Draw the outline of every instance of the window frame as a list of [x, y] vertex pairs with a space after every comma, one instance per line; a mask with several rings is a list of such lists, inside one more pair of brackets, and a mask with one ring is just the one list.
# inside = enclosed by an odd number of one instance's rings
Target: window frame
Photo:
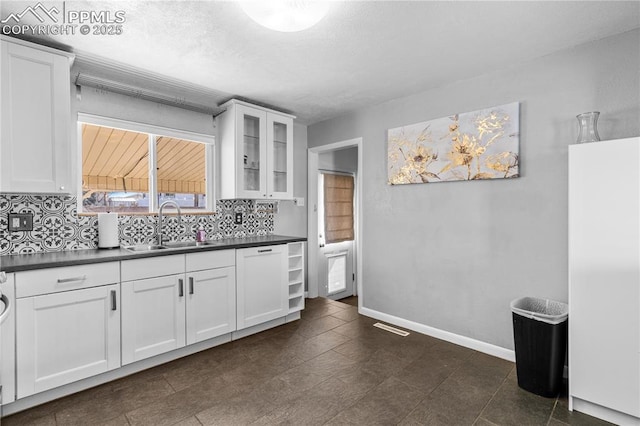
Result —
[[93, 215], [97, 213], [83, 211], [82, 186], [82, 125], [87, 124], [107, 127], [147, 134], [149, 142], [149, 211], [145, 213], [132, 213], [123, 212], [118, 214], [146, 214], [150, 215], [157, 214], [159, 206], [158, 205], [157, 194], [156, 143], [158, 137], [171, 137], [205, 144], [205, 155], [206, 205], [204, 210], [183, 208], [182, 213], [211, 214], [215, 212], [216, 203], [215, 190], [216, 186], [214, 181], [215, 175], [215, 136], [143, 123], [124, 120], [89, 114], [79, 112], [77, 118], [77, 144], [76, 151], [77, 155], [76, 170], [78, 175], [76, 179], [77, 188], [76, 192], [77, 200], [77, 210], [79, 215]]

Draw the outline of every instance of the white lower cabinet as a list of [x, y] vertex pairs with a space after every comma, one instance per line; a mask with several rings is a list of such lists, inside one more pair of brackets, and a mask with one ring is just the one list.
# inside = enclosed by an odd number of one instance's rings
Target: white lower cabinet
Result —
[[[292, 278], [290, 271], [298, 272], [302, 267], [302, 246], [281, 245], [199, 252], [18, 272], [9, 276], [15, 279], [16, 307], [15, 311], [16, 349], [15, 370], [17, 399], [23, 398], [190, 345], [223, 336], [244, 329], [281, 318], [302, 309], [302, 281]], [[3, 376], [5, 388], [11, 391], [11, 383]]]
[[[120, 367], [120, 329], [119, 284], [109, 285], [22, 298], [17, 300], [16, 306], [17, 342], [17, 397], [21, 398], [111, 370]], [[20, 274], [18, 273], [18, 282], [20, 285]]]
[[122, 364], [124, 365], [176, 349], [185, 346], [185, 301], [184, 276], [180, 274], [138, 280], [122, 283]]
[[124, 365], [170, 351], [185, 346], [185, 312], [186, 304], [184, 274], [185, 254], [121, 261], [122, 295], [122, 364]]
[[[232, 332], [236, 325], [235, 260], [234, 249], [126, 261], [122, 262], [122, 364], [127, 364]], [[153, 271], [171, 274], [166, 276], [148, 277], [153, 273], [147, 271]]]
[[236, 331], [236, 297], [235, 250], [221, 250], [208, 252], [188, 254], [186, 258], [187, 301], [186, 322], [187, 344], [192, 344]]
[[239, 330], [279, 318], [284, 317], [289, 313], [288, 288], [288, 267], [287, 244], [240, 249], [236, 250], [237, 280], [237, 329]]
[[235, 267], [227, 267], [187, 273], [188, 288], [186, 320], [187, 344], [195, 343], [235, 331], [236, 321], [235, 296]]

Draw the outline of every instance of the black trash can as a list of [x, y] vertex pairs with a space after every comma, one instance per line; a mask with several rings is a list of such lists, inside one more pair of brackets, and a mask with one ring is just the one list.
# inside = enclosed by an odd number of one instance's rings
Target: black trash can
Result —
[[529, 297], [522, 297], [511, 302], [518, 383], [519, 387], [535, 394], [546, 397], [556, 397], [561, 390], [567, 338], [568, 318], [568, 305], [560, 302], [544, 299]]

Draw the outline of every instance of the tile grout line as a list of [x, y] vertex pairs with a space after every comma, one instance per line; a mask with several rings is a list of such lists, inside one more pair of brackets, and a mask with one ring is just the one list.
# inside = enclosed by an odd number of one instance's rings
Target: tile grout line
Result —
[[[425, 394], [425, 398], [421, 400], [408, 412], [406, 416], [405, 416], [401, 419], [400, 423], [405, 419], [413, 412], [416, 410], [417, 406], [428, 398], [434, 392], [450, 377], [458, 370], [461, 366], [454, 370], [431, 390], [431, 391]], [[414, 388], [419, 391], [421, 391], [419, 389], [412, 385], [405, 382], [401, 379], [393, 375], [391, 375], [395, 378], [406, 385]]]
[[481, 419], [486, 422], [490, 424], [491, 425], [495, 426], [499, 426], [499, 425], [486, 419], [487, 418], [479, 417], [473, 422], [474, 426], [478, 420]]
[[487, 419], [482, 417], [483, 413], [494, 399], [504, 384], [509, 380], [509, 376], [511, 373], [511, 371], [515, 368], [515, 364], [510, 371], [506, 375], [502, 382], [497, 388], [496, 390], [491, 397], [483, 407], [479, 414], [474, 421], [474, 423], [478, 421], [481, 418], [488, 421]]
[[553, 414], [558, 403], [558, 397], [556, 397], [547, 422], [546, 425], [549, 426], [550, 423], [553, 417]]

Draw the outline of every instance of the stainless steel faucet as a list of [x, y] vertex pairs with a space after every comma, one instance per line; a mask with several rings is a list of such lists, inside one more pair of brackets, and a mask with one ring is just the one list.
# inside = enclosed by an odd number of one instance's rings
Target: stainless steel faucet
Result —
[[158, 246], [163, 244], [162, 224], [163, 226], [163, 210], [165, 206], [169, 204], [174, 206], [178, 212], [178, 223], [181, 224], [181, 210], [179, 205], [175, 201], [171, 200], [167, 200], [160, 205], [158, 212], [157, 235]]

